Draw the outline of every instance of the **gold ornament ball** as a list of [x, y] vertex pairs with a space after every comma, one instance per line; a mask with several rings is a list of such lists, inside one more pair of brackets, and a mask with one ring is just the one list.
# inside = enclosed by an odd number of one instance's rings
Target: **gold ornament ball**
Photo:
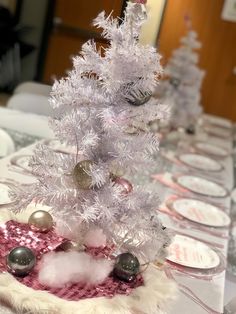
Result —
[[110, 175], [110, 176], [112, 179], [116, 179], [117, 177], [121, 177], [125, 175], [125, 172], [123, 168], [118, 164], [113, 161], [113, 163], [112, 161], [109, 167]]
[[56, 251], [66, 251], [64, 252], [71, 251], [75, 251], [80, 252], [85, 251], [85, 246], [84, 246], [80, 243], [75, 242], [68, 240], [66, 240], [60, 244], [56, 249]]
[[94, 163], [94, 162], [90, 160], [84, 160], [77, 163], [77, 164], [74, 169], [74, 178], [77, 184], [80, 189], [90, 189], [92, 186], [92, 178], [89, 174], [92, 165], [93, 167]]
[[39, 210], [31, 214], [31, 215], [29, 218], [28, 222], [31, 226], [33, 230], [41, 231], [42, 232], [46, 232], [52, 229], [53, 225], [53, 218], [47, 211]]

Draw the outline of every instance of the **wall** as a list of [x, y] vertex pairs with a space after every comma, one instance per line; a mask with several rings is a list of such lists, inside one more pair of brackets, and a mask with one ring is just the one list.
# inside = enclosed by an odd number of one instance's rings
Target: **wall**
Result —
[[150, 44], [154, 46], [155, 46], [157, 37], [159, 30], [166, 1], [167, 0], [148, 0], [146, 5], [148, 14], [148, 20], [144, 25], [142, 29], [142, 32], [140, 36], [140, 42], [144, 44]]
[[222, 116], [236, 121], [236, 76], [233, 71], [236, 65], [236, 23], [222, 20], [221, 15], [224, 3], [224, 0], [167, 0], [167, 4], [161, 29], [160, 36], [158, 43], [160, 48], [160, 51], [164, 57], [163, 61], [167, 61], [173, 50], [179, 46], [180, 37], [184, 35], [186, 31], [184, 16], [186, 14], [191, 15], [193, 28], [198, 32], [199, 38], [202, 43], [202, 48], [199, 53], [200, 59], [200, 67], [206, 70], [206, 76], [204, 80], [202, 91], [202, 101], [205, 111], [209, 113]]
[[11, 12], [14, 12], [16, 4], [16, 0], [0, 0], [0, 5], [4, 6], [11, 10]]

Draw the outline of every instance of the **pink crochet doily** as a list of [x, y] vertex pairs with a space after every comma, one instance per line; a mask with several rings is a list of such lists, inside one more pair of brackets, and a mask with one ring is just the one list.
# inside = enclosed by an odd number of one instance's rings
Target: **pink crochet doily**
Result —
[[[26, 246], [34, 251], [38, 260], [40, 260], [41, 256], [47, 252], [55, 250], [65, 239], [57, 235], [53, 229], [47, 233], [43, 233], [32, 231], [29, 225], [12, 221], [8, 221], [8, 222], [0, 226], [0, 271], [7, 271], [6, 262], [6, 257], [10, 251], [12, 249], [17, 246]], [[133, 289], [143, 285], [143, 279], [141, 275], [137, 276], [136, 280], [131, 283], [126, 283], [110, 276], [102, 284], [92, 287], [76, 284], [63, 288], [51, 289], [38, 283], [38, 279], [37, 266], [29, 275], [23, 278], [14, 277], [23, 284], [35, 290], [43, 290], [69, 301], [77, 301], [88, 298], [101, 297], [112, 297], [117, 294], [129, 295]], [[109, 255], [109, 248], [94, 249], [91, 248], [86, 251], [97, 258]]]

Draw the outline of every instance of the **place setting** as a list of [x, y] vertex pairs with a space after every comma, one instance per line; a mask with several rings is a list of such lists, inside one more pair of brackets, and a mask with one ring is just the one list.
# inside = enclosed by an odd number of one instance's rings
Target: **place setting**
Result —
[[173, 181], [187, 192], [192, 193], [206, 197], [219, 198], [224, 198], [228, 196], [229, 192], [224, 186], [217, 182], [212, 180], [207, 179], [203, 177], [189, 174], [179, 174], [177, 175], [173, 175]]
[[168, 248], [165, 266], [165, 272], [167, 277], [173, 280], [177, 283], [180, 290], [184, 295], [197, 304], [208, 313], [221, 314], [208, 305], [207, 299], [200, 298], [198, 293], [192, 288], [178, 281], [179, 276], [202, 280], [206, 281], [210, 281], [226, 270], [226, 259], [220, 251], [203, 242], [192, 237], [180, 234], [176, 234], [173, 241]]
[[231, 121], [222, 117], [210, 115], [206, 115], [206, 113], [203, 117], [203, 122], [204, 122], [209, 125], [215, 126], [223, 128], [230, 130], [232, 130], [232, 128], [233, 126]]
[[226, 269], [226, 259], [222, 252], [213, 244], [204, 240], [191, 236], [182, 233], [177, 232], [174, 237], [172, 242], [167, 250], [166, 262], [167, 266], [167, 272], [173, 272], [179, 275], [183, 274], [191, 277], [200, 279], [205, 280], [210, 280], [215, 276], [219, 274]]
[[16, 195], [14, 192], [14, 187], [17, 186], [18, 183], [16, 181], [6, 178], [0, 178], [0, 207], [3, 207], [12, 205], [16, 200]]
[[[182, 197], [175, 195], [171, 195], [159, 206], [158, 211], [169, 216], [170, 219], [173, 220], [174, 225], [178, 227], [178, 229], [194, 230], [206, 233], [216, 237], [228, 239], [228, 228], [230, 224], [230, 217], [225, 213], [223, 208], [217, 205], [195, 198]], [[211, 244], [219, 248], [223, 248], [221, 244], [211, 242]]]
[[220, 158], [225, 158], [231, 155], [230, 151], [225, 148], [224, 147], [213, 144], [207, 142], [199, 141], [198, 141], [194, 143], [193, 142], [192, 146], [195, 150], [201, 153], [212, 156], [212, 157], [222, 159]]
[[220, 183], [224, 183], [225, 167], [224, 163], [221, 160], [210, 155], [207, 155], [203, 152], [198, 152], [194, 149], [184, 148], [179, 149], [177, 152], [171, 151], [164, 151], [161, 156], [168, 161], [172, 167], [172, 171], [176, 172], [176, 171], [189, 174], [198, 176], [199, 174], [206, 178]]
[[30, 160], [32, 156], [30, 155], [19, 155], [15, 156], [10, 159], [10, 163], [9, 170], [12, 171], [17, 172], [21, 174], [28, 175], [32, 175], [32, 169], [30, 165], [29, 164]]
[[207, 227], [222, 228], [227, 228], [230, 224], [230, 218], [223, 210], [216, 206], [197, 199], [185, 198], [178, 198], [173, 201], [172, 202], [171, 206], [174, 211], [183, 217], [190, 221], [203, 225]]
[[45, 140], [43, 143], [51, 149], [56, 152], [67, 154], [77, 154], [77, 148], [74, 146], [70, 146], [64, 143], [61, 143], [59, 140], [55, 139], [51, 139], [49, 140]]
[[7, 132], [2, 129], [0, 129], [0, 158], [2, 158], [14, 152], [15, 150], [15, 145], [13, 140]]
[[186, 267], [186, 272], [192, 272], [196, 271], [197, 272], [202, 271], [211, 270], [211, 274], [216, 271], [217, 267], [222, 263], [221, 258], [218, 254], [216, 250], [212, 248], [208, 245], [203, 242], [191, 237], [180, 234], [177, 234], [168, 249], [167, 261], [173, 263], [174, 263], [178, 269], [177, 265], [181, 266]]
[[168, 188], [172, 190], [180, 196], [203, 198], [207, 199], [211, 199], [211, 202], [215, 202], [219, 203], [221, 199], [223, 200], [229, 196], [229, 191], [222, 184], [212, 180], [207, 179], [198, 175], [186, 173], [174, 174], [170, 172], [164, 172], [166, 173], [154, 174], [150, 176], [154, 183], [160, 183]]
[[223, 165], [218, 161], [217, 161], [210, 157], [196, 153], [190, 153], [186, 152], [188, 153], [184, 153], [177, 155], [176, 159], [180, 161], [179, 162], [187, 167], [190, 167], [196, 170], [206, 172], [211, 172], [215, 173], [220, 172], [224, 169]]
[[228, 140], [232, 138], [232, 130], [230, 129], [224, 128], [219, 126], [211, 125], [207, 125], [203, 126], [204, 131], [208, 134], [208, 135], [224, 139], [228, 139]]

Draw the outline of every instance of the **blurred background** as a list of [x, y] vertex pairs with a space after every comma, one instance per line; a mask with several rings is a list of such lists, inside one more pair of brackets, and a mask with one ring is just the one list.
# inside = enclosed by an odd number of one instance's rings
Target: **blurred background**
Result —
[[[101, 10], [122, 17], [127, 0], [39, 0], [0, 0], [0, 104], [4, 106], [13, 92], [20, 83], [33, 81], [51, 85], [55, 79], [65, 75], [72, 65], [71, 57], [79, 52], [82, 44], [90, 38], [94, 38], [98, 46], [106, 46], [106, 42], [100, 35], [99, 31], [90, 24], [92, 20]], [[193, 29], [197, 31], [202, 45], [200, 52], [200, 67], [206, 71], [206, 76], [204, 80], [202, 91], [202, 102], [205, 112], [221, 116], [236, 121], [236, 0], [148, 0], [147, 8], [150, 13], [150, 21], [144, 26], [141, 37], [141, 42], [157, 46], [163, 57], [162, 62], [166, 63], [173, 50], [179, 46], [180, 37], [186, 33], [186, 26], [184, 20], [186, 14], [191, 17]]]

